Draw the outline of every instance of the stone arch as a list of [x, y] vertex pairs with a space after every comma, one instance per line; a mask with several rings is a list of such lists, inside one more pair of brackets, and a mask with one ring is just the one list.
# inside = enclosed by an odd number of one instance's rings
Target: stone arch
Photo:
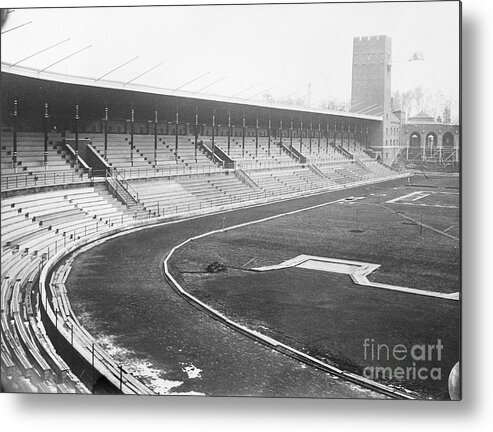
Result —
[[409, 147], [413, 149], [420, 149], [421, 147], [421, 135], [417, 132], [412, 132], [409, 139]]
[[448, 132], [447, 132], [443, 135], [442, 142], [442, 147], [451, 148], [455, 147], [454, 146], [454, 137], [452, 133]]
[[432, 132], [429, 132], [426, 136], [425, 142], [425, 146], [426, 150], [432, 150], [437, 148], [438, 146], [438, 141], [436, 133]]

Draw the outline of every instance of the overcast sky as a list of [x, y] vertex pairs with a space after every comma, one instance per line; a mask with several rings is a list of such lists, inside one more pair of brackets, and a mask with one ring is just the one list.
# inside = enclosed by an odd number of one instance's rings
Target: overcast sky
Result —
[[[403, 91], [419, 86], [442, 93], [458, 101], [459, 87], [459, 2], [409, 2], [402, 3], [312, 4], [287, 5], [181, 6], [150, 7], [17, 9], [11, 14], [3, 31], [27, 22], [33, 23], [2, 35], [2, 62], [14, 63], [29, 55], [66, 39], [71, 40], [19, 64], [41, 69], [88, 45], [93, 47], [52, 67], [48, 71], [97, 78], [123, 63], [139, 56], [137, 60], [108, 75], [106, 79], [126, 82], [160, 63], [164, 64], [134, 82], [174, 89], [202, 74], [208, 74], [182, 89], [196, 91], [227, 76], [203, 92], [231, 96], [251, 86], [255, 87], [239, 96], [247, 98], [272, 87], [271, 92], [275, 98], [306, 95], [309, 82], [312, 89], [312, 103], [328, 97], [345, 100], [350, 98], [351, 84], [352, 43], [354, 36], [387, 35], [392, 38], [392, 56], [393, 64], [392, 89]], [[425, 61], [413, 62], [406, 61], [417, 51], [423, 51]]]

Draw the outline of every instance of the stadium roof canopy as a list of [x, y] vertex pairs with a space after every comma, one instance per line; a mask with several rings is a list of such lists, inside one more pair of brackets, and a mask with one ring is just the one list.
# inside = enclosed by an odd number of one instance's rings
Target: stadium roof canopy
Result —
[[275, 109], [305, 113], [336, 116], [340, 118], [355, 119], [375, 121], [382, 121], [382, 116], [360, 114], [343, 111], [336, 111], [319, 108], [303, 107], [267, 102], [262, 102], [245, 99], [203, 93], [199, 93], [182, 90], [174, 90], [133, 83], [127, 84], [122, 82], [107, 80], [97, 80], [93, 78], [70, 75], [46, 71], [41, 72], [33, 68], [18, 66], [13, 66], [6, 62], [1, 62], [1, 68], [2, 72], [28, 77], [69, 84], [91, 86], [95, 86], [110, 89], [141, 93], [150, 93], [158, 95], [171, 97], [222, 103], [245, 105], [252, 107]]

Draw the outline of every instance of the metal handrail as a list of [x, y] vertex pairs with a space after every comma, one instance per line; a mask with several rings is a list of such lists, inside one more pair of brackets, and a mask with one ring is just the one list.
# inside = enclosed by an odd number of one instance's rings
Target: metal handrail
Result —
[[[34, 171], [27, 173], [17, 173], [2, 175], [1, 177], [2, 189], [10, 189], [27, 188], [33, 186], [35, 187], [40, 186], [65, 183], [69, 182], [84, 181], [84, 172], [78, 173], [74, 171], [45, 171]], [[91, 170], [89, 172], [87, 181], [90, 181]]]
[[113, 175], [112, 176], [116, 182], [120, 184], [125, 191], [139, 204], [140, 204], [138, 192], [135, 191], [135, 190], [129, 183], [123, 175], [119, 173], [119, 171], [115, 168], [111, 169]]
[[242, 170], [240, 169], [238, 169], [234, 171], [235, 176], [243, 182], [249, 185], [252, 185], [258, 188], [259, 188], [259, 185], [249, 176]]

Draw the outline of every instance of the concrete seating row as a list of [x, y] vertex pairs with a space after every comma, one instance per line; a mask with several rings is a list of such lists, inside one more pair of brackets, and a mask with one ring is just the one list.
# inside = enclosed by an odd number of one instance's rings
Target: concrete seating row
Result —
[[153, 173], [153, 167], [150, 160], [147, 160], [141, 153], [136, 150], [135, 143], [133, 150], [131, 144], [131, 138], [129, 135], [115, 134], [108, 134], [106, 152], [105, 154], [104, 134], [94, 134], [89, 136], [84, 135], [85, 138], [91, 139], [91, 144], [106, 161], [112, 166], [120, 170], [125, 169], [128, 171], [128, 177], [136, 176], [137, 172], [144, 172], [147, 170]]
[[[2, 278], [2, 303], [1, 318], [2, 326], [1, 330], [2, 346], [2, 385], [7, 391], [53, 393], [62, 392], [62, 383], [64, 392], [84, 392], [84, 387], [74, 380], [67, 365], [56, 353], [52, 346], [46, 339], [44, 329], [36, 318], [36, 311], [32, 304], [32, 292], [30, 288], [39, 267], [40, 257], [32, 260], [25, 256], [23, 264], [11, 269], [8, 275]], [[8, 364], [3, 364], [5, 359]]]
[[[307, 158], [307, 161], [317, 164], [324, 163], [331, 163], [344, 162], [348, 160], [348, 157], [343, 155], [343, 154], [335, 149], [330, 143], [328, 144], [325, 140], [321, 140], [319, 147], [318, 140], [312, 140], [312, 144], [311, 149], [308, 141], [304, 140], [301, 146], [300, 152]], [[294, 146], [298, 149], [300, 147]]]
[[274, 175], [271, 170], [253, 170], [248, 172], [249, 177], [253, 179], [256, 184], [264, 191], [273, 195], [278, 195], [287, 193], [291, 193], [297, 190], [286, 183], [281, 178], [284, 176]]
[[[218, 183], [214, 183], [223, 176], [217, 176], [213, 177], [208, 177], [204, 178], [200, 177], [195, 177], [187, 179], [179, 179], [180, 185], [184, 187], [188, 192], [192, 194], [207, 207], [220, 206], [230, 204], [238, 201], [241, 193], [246, 193], [248, 197], [253, 192], [252, 189], [247, 186], [242, 184], [238, 185], [239, 180], [231, 176], [227, 179], [222, 178]], [[224, 179], [228, 182], [228, 187], [224, 188], [225, 184]]]
[[84, 138], [90, 139], [92, 144], [101, 156], [106, 159], [109, 164], [117, 169], [126, 178], [146, 178], [155, 176], [177, 174], [186, 172], [209, 171], [215, 166], [210, 159], [199, 149], [195, 150], [194, 137], [179, 135], [178, 140], [178, 149], [176, 149], [176, 137], [172, 135], [159, 135], [156, 152], [154, 154], [154, 135], [133, 135], [133, 152], [131, 148], [131, 137], [127, 134], [107, 134], [106, 155], [104, 149], [104, 134], [84, 134]]
[[228, 146], [227, 137], [220, 137], [215, 142], [217, 146], [233, 160], [235, 161], [237, 166], [247, 169], [259, 168], [276, 167], [296, 164], [296, 161], [288, 155], [272, 138], [269, 146], [268, 138], [264, 137], [259, 137], [257, 142], [255, 138], [245, 137], [244, 144], [242, 138], [232, 137], [230, 139], [229, 148]]
[[214, 187], [214, 188], [228, 197], [233, 197], [234, 202], [239, 199], [243, 200], [251, 195], [253, 198], [258, 191], [251, 186], [244, 183], [233, 175], [229, 174], [230, 175], [220, 175], [212, 176], [206, 181]]
[[19, 189], [43, 185], [49, 185], [65, 183], [74, 183], [88, 180], [88, 175], [74, 167], [75, 163], [70, 153], [65, 150], [60, 134], [49, 134], [46, 165], [44, 158], [44, 133], [17, 133], [17, 163], [13, 164], [13, 137], [11, 133], [2, 132], [1, 139], [1, 185], [3, 190], [12, 189]]
[[173, 167], [177, 165], [177, 160], [171, 149], [164, 144], [165, 137], [161, 136], [158, 136], [156, 150], [155, 147], [155, 139], [153, 135], [136, 135], [134, 138], [134, 144], [137, 152], [138, 152], [156, 168], [163, 167]]
[[58, 242], [65, 244], [67, 240], [75, 239], [114, 225], [127, 223], [131, 220], [130, 216], [99, 195], [93, 188], [81, 188], [77, 189], [61, 190], [10, 198], [6, 198], [2, 204], [2, 246], [4, 250], [9, 248], [23, 252], [41, 251], [43, 245], [51, 239], [58, 248]]
[[2, 132], [1, 139], [1, 161], [2, 175], [9, 175], [18, 173], [51, 171], [71, 171], [70, 161], [67, 154], [62, 147], [60, 134], [49, 134], [48, 138], [47, 157], [47, 163], [45, 167], [44, 158], [44, 133], [33, 134], [17, 133], [17, 163], [13, 167], [13, 134]]
[[135, 191], [139, 194], [139, 200], [142, 202], [146, 209], [150, 210], [154, 213], [162, 215], [177, 213], [200, 207], [199, 199], [187, 190], [176, 181], [162, 178], [164, 179], [150, 179], [144, 182], [132, 182], [131, 185]]
[[30, 287], [43, 261], [67, 243], [98, 231], [105, 230], [116, 224], [127, 224], [132, 221], [131, 217], [92, 188], [67, 189], [3, 198], [1, 207], [2, 219], [2, 358], [5, 362], [2, 366], [2, 384], [11, 391], [46, 392], [88, 392], [85, 388], [73, 377], [65, 363], [55, 352], [36, 318], [36, 308], [33, 304]]

